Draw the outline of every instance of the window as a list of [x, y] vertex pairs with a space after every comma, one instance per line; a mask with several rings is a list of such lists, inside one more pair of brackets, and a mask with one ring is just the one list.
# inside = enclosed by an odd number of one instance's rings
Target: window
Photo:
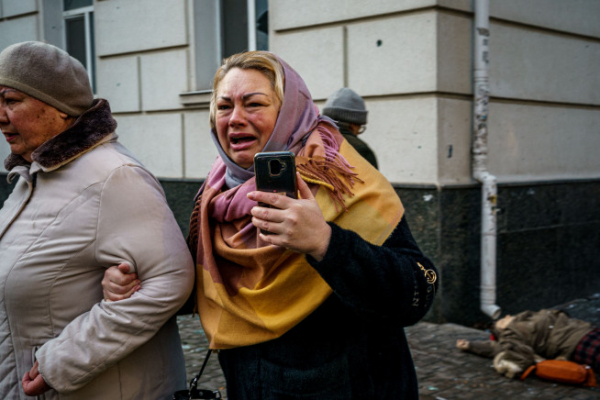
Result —
[[95, 70], [94, 33], [93, 18], [93, 0], [63, 0], [63, 7], [64, 29], [64, 38], [65, 50], [73, 57], [80, 61], [87, 70], [93, 92], [96, 93]]
[[222, 59], [238, 52], [256, 50], [268, 50], [268, 0], [194, 0], [195, 47], [196, 61], [196, 86], [199, 91], [210, 91], [213, 76], [220, 64]]
[[[233, 54], [244, 51], [259, 50], [268, 50], [268, 29], [267, 0], [222, 0], [221, 4], [222, 58], [225, 58]], [[262, 24], [258, 23], [260, 19]]]
[[256, 0], [255, 5], [255, 10], [254, 19], [256, 22], [256, 50], [268, 50], [268, 44], [269, 46], [268, 37], [268, 0]]

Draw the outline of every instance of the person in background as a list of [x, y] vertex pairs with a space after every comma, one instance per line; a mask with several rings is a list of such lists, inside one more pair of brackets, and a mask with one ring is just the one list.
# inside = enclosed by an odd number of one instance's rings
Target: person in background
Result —
[[530, 366], [545, 359], [560, 359], [569, 360], [592, 367], [596, 372], [600, 374], [600, 329], [587, 322], [569, 317], [565, 312], [558, 310], [543, 309], [539, 311], [525, 311], [514, 316], [508, 315], [495, 322], [492, 331], [494, 340], [476, 341], [470, 341], [463, 339], [459, 339], [456, 344], [458, 349], [494, 359], [494, 366], [499, 373], [511, 378], [518, 376]]
[[[192, 289], [193, 263], [182, 234], [168, 206], [160, 182], [117, 141], [116, 126], [107, 99], [94, 99], [86, 70], [79, 62], [60, 49], [41, 42], [24, 42], [10, 46], [0, 53], [0, 128], [12, 152], [5, 161], [9, 181], [18, 178], [16, 185], [0, 211], [0, 398], [4, 400], [24, 399], [28, 396], [50, 399], [170, 399], [175, 390], [185, 389], [185, 366], [177, 325], [173, 316], [189, 296]], [[128, 301], [104, 302], [100, 284], [106, 268], [122, 262], [135, 270], [143, 286]]]
[[[191, 218], [189, 245], [196, 262], [197, 308], [211, 349], [216, 349], [226, 379], [228, 399], [418, 399], [418, 391], [415, 370], [403, 328], [419, 321], [429, 310], [438, 286], [435, 268], [418, 247], [410, 231], [402, 204], [390, 183], [346, 142], [331, 119], [320, 115], [303, 80], [288, 64], [272, 53], [259, 51], [236, 54], [226, 59], [215, 75], [210, 112], [211, 135], [219, 154], [199, 194]], [[256, 191], [253, 160], [257, 152], [293, 151], [298, 172], [298, 199]], [[117, 300], [135, 291], [135, 279], [114, 267], [107, 270], [103, 284], [107, 297]]]
[[376, 168], [379, 168], [375, 154], [369, 146], [362, 140], [358, 136], [365, 131], [366, 127], [368, 110], [367, 112], [364, 101], [356, 92], [348, 88], [341, 88], [330, 96], [323, 107], [322, 114], [335, 120], [342, 135], [359, 153], [363, 157]]

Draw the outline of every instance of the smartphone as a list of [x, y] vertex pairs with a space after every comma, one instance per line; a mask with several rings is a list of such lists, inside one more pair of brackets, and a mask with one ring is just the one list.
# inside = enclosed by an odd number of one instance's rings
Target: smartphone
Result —
[[[297, 191], [295, 157], [293, 153], [288, 151], [280, 152], [263, 152], [257, 153], [254, 157], [254, 168], [256, 180], [256, 187], [258, 191], [275, 193], [287, 196], [294, 199], [298, 198]], [[262, 207], [270, 207], [270, 205], [259, 203]], [[262, 233], [269, 234], [267, 231], [261, 230]]]

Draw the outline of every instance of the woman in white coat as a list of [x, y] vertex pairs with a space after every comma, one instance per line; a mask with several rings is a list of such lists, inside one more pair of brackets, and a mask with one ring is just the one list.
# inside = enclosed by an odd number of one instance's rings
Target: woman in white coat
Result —
[[[106, 100], [93, 98], [86, 72], [80, 63], [58, 48], [39, 42], [24, 42], [9, 47], [0, 54], [0, 128], [12, 151], [5, 163], [10, 180], [19, 179], [0, 212], [0, 399], [19, 399], [42, 395], [44, 399], [168, 399], [175, 390], [185, 388], [185, 366], [176, 322], [173, 316], [189, 296], [193, 282], [193, 265], [183, 237], [167, 204], [160, 183], [117, 140], [115, 123]], [[104, 302], [100, 283], [106, 267], [124, 262], [129, 263], [143, 285], [129, 300], [118, 302]]]

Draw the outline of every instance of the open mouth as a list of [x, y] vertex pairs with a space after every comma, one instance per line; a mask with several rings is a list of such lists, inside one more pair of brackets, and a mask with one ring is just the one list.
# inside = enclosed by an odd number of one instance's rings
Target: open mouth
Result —
[[252, 136], [233, 136], [229, 138], [232, 145], [236, 145], [243, 144], [254, 141], [256, 139]]

